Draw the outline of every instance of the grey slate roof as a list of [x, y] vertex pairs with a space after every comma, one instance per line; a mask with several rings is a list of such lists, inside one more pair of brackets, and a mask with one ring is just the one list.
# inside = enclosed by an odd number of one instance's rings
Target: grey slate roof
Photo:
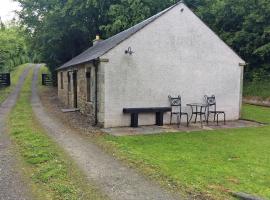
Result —
[[103, 55], [116, 46], [140, 30], [170, 10], [174, 7], [181, 3], [182, 2], [178, 2], [178, 3], [155, 15], [136, 25], [122, 32], [121, 32], [114, 36], [98, 43], [94, 46], [91, 47], [82, 53], [72, 59], [57, 69], [58, 70], [63, 69], [80, 64], [85, 63], [98, 58]]

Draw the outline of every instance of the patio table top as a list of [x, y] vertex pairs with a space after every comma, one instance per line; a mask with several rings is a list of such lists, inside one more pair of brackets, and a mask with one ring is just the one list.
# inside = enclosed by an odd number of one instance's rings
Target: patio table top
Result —
[[209, 106], [207, 104], [203, 103], [188, 103], [187, 106], [200, 106], [204, 107]]

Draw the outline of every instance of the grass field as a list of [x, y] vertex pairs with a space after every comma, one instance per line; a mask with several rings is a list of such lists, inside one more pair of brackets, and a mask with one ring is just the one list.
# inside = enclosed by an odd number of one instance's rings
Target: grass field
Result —
[[[154, 135], [118, 137], [108, 136], [103, 137], [101, 143], [112, 152], [118, 157], [164, 185], [168, 186], [173, 189], [188, 193], [199, 194], [209, 199], [231, 199], [229, 191], [244, 192], [256, 195], [270, 199], [270, 125], [262, 127], [256, 128], [247, 128], [224, 130], [195, 132], [187, 133], [174, 133]], [[243, 117], [247, 119], [257, 120], [266, 123], [270, 123], [270, 108], [268, 108], [245, 105], [243, 111]]]
[[251, 83], [253, 82], [245, 83], [244, 84], [244, 96], [254, 96], [264, 98], [262, 99], [270, 98], [270, 79], [269, 81], [259, 82]]
[[17, 103], [13, 109], [9, 117], [9, 130], [12, 140], [15, 145], [22, 162], [24, 173], [29, 180], [30, 180], [34, 196], [34, 199], [57, 199], [61, 200], [66, 199], [86, 199], [95, 200], [104, 199], [96, 189], [85, 180], [84, 175], [64, 152], [49, 138], [34, 117], [30, 102], [31, 92], [31, 84], [33, 71], [32, 69], [26, 80]]
[[17, 84], [21, 74], [22, 74], [24, 70], [27, 65], [28, 64], [23, 64], [25, 65], [21, 65], [15, 68], [15, 70], [11, 72], [11, 86], [9, 87], [1, 88], [0, 91], [0, 104], [5, 100], [12, 90], [16, 84]]

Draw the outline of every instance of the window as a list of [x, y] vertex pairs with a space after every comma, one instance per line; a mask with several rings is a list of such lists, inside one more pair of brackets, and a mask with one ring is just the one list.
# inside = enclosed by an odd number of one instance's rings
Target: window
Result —
[[86, 87], [87, 93], [86, 91], [87, 95], [87, 102], [91, 102], [91, 71], [87, 71], [89, 72], [86, 72]]
[[70, 76], [70, 72], [67, 73], [68, 83], [68, 91], [71, 91], [71, 84], [70, 81], [71, 83]]
[[61, 72], [60, 75], [60, 79], [61, 83], [60, 84], [62, 90], [63, 88], [63, 72]]

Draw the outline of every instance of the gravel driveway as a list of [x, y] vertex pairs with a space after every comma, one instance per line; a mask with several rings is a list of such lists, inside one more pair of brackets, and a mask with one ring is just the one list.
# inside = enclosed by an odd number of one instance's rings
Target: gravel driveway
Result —
[[21, 200], [30, 199], [29, 195], [28, 197], [29, 192], [27, 184], [23, 180], [19, 171], [13, 149], [12, 148], [10, 139], [5, 126], [7, 116], [15, 104], [25, 79], [30, 69], [31, 68], [27, 67], [21, 76], [17, 85], [13, 91], [8, 97], [0, 106], [0, 200]]
[[106, 153], [97, 146], [85, 138], [85, 136], [79, 134], [68, 128], [58, 121], [52, 119], [44, 110], [37, 93], [37, 82], [39, 66], [36, 66], [34, 73], [34, 77], [32, 85], [32, 104], [34, 112], [37, 118], [47, 131], [50, 136], [70, 155], [84, 172], [90, 181], [96, 184], [97, 187], [112, 200], [172, 200], [179, 199], [174, 195], [166, 191], [156, 184], [150, 181], [132, 169], [127, 167]]

